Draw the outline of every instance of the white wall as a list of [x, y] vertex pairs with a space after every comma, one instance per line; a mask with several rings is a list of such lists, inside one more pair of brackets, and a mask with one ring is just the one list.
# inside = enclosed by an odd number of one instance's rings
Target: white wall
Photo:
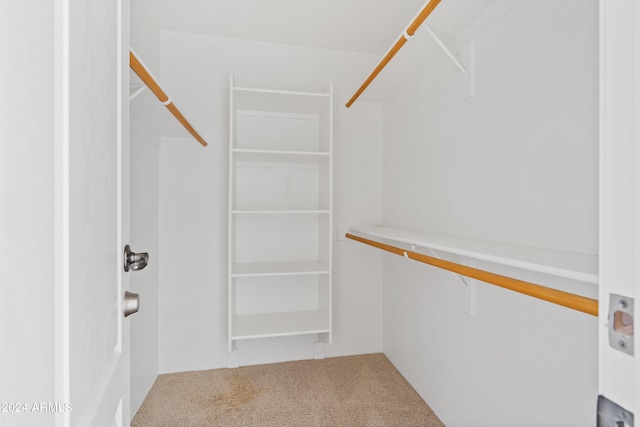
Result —
[[[550, 12], [548, 2], [525, 1], [476, 39], [476, 96], [463, 104], [459, 98], [462, 76], [422, 31], [392, 63], [392, 71], [379, 83], [396, 85], [397, 93], [384, 109], [384, 221], [391, 226], [593, 254], [597, 252], [597, 111], [597, 1], [562, 0]], [[586, 426], [595, 424], [597, 385], [597, 319], [478, 282], [475, 317], [461, 311], [460, 300], [465, 290], [450, 274], [391, 255], [384, 256], [384, 351], [447, 426]]]
[[[207, 132], [202, 135], [211, 142], [209, 150], [199, 149], [196, 140], [183, 139], [194, 150], [162, 149], [160, 153], [160, 208], [159, 212], [160, 266], [160, 305], [159, 314], [160, 336], [160, 373], [204, 369], [222, 366], [213, 364], [224, 353], [225, 345], [218, 347], [214, 337], [224, 331], [226, 323], [221, 323], [226, 307], [224, 282], [216, 286], [218, 272], [227, 264], [223, 253], [218, 251], [218, 242], [226, 237], [226, 232], [219, 223], [227, 217], [218, 215], [217, 205], [224, 202], [211, 196], [218, 192], [218, 154]], [[186, 115], [194, 124], [198, 123]]]
[[[391, 3], [387, 0], [333, 0], [311, 1], [271, 0], [217, 0], [213, 1], [191, 0], [132, 0], [132, 11], [134, 15], [135, 49], [144, 44], [153, 50], [153, 45], [160, 42], [156, 37], [160, 31], [173, 31], [249, 40], [258, 40], [277, 43], [380, 54], [389, 46], [390, 40], [398, 35], [398, 31], [415, 15], [417, 10], [424, 4], [424, 0], [407, 0]], [[480, 0], [466, 0], [465, 15], [476, 8]]]
[[164, 117], [166, 110], [147, 89], [131, 102], [131, 145], [130, 155], [131, 173], [130, 190], [131, 230], [129, 243], [134, 252], [148, 252], [150, 257], [148, 266], [142, 270], [133, 272], [130, 276], [131, 291], [140, 294], [141, 304], [140, 311], [131, 317], [131, 406], [133, 415], [140, 406], [159, 373], [159, 315], [158, 311], [159, 287], [159, 264], [160, 256], [158, 240], [159, 176], [159, 136], [155, 127], [149, 124]]
[[[460, 104], [461, 76], [422, 31], [410, 42], [371, 88], [391, 87], [396, 93], [384, 103], [384, 128], [379, 104], [357, 103], [349, 112], [340, 107], [378, 60], [376, 56], [174, 32], [143, 34], [136, 49], [149, 64], [159, 64], [155, 71], [178, 106], [212, 145], [207, 151], [199, 149], [194, 140], [189, 150], [162, 149], [159, 157], [160, 339], [160, 372], [226, 367], [226, 220], [228, 103], [228, 73], [233, 72], [241, 85], [321, 91], [328, 79], [337, 83], [335, 228], [381, 223], [383, 215], [387, 225], [594, 254], [597, 247], [597, 45], [595, 1], [566, 0], [550, 14], [542, 2], [525, 2], [477, 38], [477, 96]], [[461, 286], [449, 275], [348, 242], [335, 243], [334, 340], [326, 356], [384, 351], [447, 425], [593, 425], [596, 390], [596, 320], [587, 316], [478, 283], [475, 317], [460, 311]], [[311, 337], [240, 342], [241, 365], [312, 357]], [[147, 123], [167, 139], [187, 136], [167, 114]], [[382, 172], [381, 129], [384, 133], [384, 182]], [[384, 280], [384, 325], [382, 318], [381, 276]]]
[[[385, 103], [385, 219], [387, 223], [488, 240], [590, 253], [597, 251], [597, 62], [597, 12], [594, 1], [562, 0], [550, 14], [544, 5], [528, 0], [476, 40], [476, 96], [465, 103], [460, 102], [461, 75], [425, 32], [421, 32], [393, 63], [393, 71], [404, 71], [402, 85], [390, 79], [380, 84], [393, 84], [398, 92], [394, 102]], [[419, 184], [421, 197], [408, 197], [409, 192], [396, 189]]]
[[0, 3], [0, 54], [3, 64], [0, 68], [0, 199], [0, 343], [0, 402], [27, 403], [29, 412], [0, 412], [0, 426], [22, 426], [53, 425], [54, 413], [39, 413], [30, 411], [33, 402], [55, 402], [55, 359], [54, 286], [55, 228], [54, 167], [56, 160], [54, 133], [54, 46], [54, 2], [44, 0], [35, 2], [8, 1]]
[[[380, 104], [366, 104], [347, 112], [341, 107], [359, 83], [363, 73], [351, 71], [367, 69], [378, 59], [372, 55], [164, 31], [161, 36], [161, 65], [156, 74], [179, 108], [210, 144], [207, 149], [200, 148], [168, 115], [145, 126], [156, 126], [167, 145], [160, 152], [159, 234], [160, 268], [159, 324], [160, 372], [169, 372], [217, 368], [227, 366], [227, 297], [226, 260], [227, 240], [228, 96], [229, 73], [233, 73], [239, 85], [309, 91], [326, 90], [329, 81], [334, 81], [336, 101], [335, 130], [335, 228], [346, 229], [350, 224], [379, 223], [382, 218], [382, 113]], [[372, 268], [368, 258], [349, 245], [336, 244], [334, 286], [334, 341], [326, 350], [327, 356], [378, 352], [382, 350], [382, 284], [381, 254]], [[313, 358], [313, 335], [239, 342], [240, 365]], [[181, 141], [185, 143], [185, 149], [174, 149]], [[133, 123], [141, 119], [134, 112]], [[135, 49], [140, 53], [146, 49], [142, 46]]]

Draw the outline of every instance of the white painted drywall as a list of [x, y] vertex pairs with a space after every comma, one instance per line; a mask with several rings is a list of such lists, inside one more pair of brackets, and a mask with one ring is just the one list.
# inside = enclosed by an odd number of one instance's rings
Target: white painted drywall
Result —
[[[386, 225], [511, 243], [596, 254], [598, 238], [597, 99], [597, 1], [565, 0], [554, 3], [525, 1], [476, 38], [476, 96], [461, 104], [462, 77], [424, 31], [415, 37], [379, 84], [394, 84], [398, 94], [384, 106], [384, 219]], [[459, 309], [463, 287], [450, 274], [391, 255], [384, 256], [384, 350], [394, 364], [425, 399], [446, 425], [455, 426], [587, 426], [595, 424], [597, 385], [597, 318], [483, 284], [477, 284], [476, 315], [472, 316]]]
[[158, 230], [159, 186], [159, 136], [155, 126], [149, 125], [167, 115], [166, 110], [148, 90], [134, 99], [130, 104], [131, 117], [130, 172], [131, 176], [130, 187], [131, 230], [129, 243], [134, 252], [148, 252], [150, 257], [148, 266], [144, 269], [130, 274], [131, 291], [140, 294], [141, 304], [139, 312], [129, 318], [131, 323], [131, 410], [134, 415], [155, 381], [159, 372], [159, 315], [158, 311], [159, 287], [159, 261], [160, 260]]
[[[407, 0], [391, 3], [386, 0], [333, 0], [293, 2], [289, 0], [218, 0], [212, 1], [190, 0], [164, 1], [150, 0], [133, 0], [132, 9], [139, 36], [153, 37], [160, 31], [164, 30], [277, 43], [380, 54], [389, 46], [391, 39], [398, 36], [403, 28], [424, 4], [423, 0]], [[458, 0], [452, 5], [464, 10], [463, 17], [488, 0], [466, 0], [462, 6]], [[454, 25], [462, 25], [457, 20]]]
[[0, 203], [0, 341], [2, 348], [0, 352], [0, 402], [13, 403], [13, 407], [3, 405], [0, 415], [0, 424], [15, 426], [54, 425], [54, 412], [32, 412], [33, 402], [55, 402], [55, 365], [54, 279], [56, 190], [55, 171], [56, 158], [54, 92], [55, 48], [54, 11], [55, 2], [41, 0], [34, 2], [1, 2], [0, 7], [0, 54], [3, 64], [0, 69]]
[[[225, 347], [217, 348], [215, 336], [225, 331], [226, 324], [215, 321], [225, 316], [226, 296], [224, 283], [216, 285], [217, 275], [226, 265], [225, 253], [217, 250], [218, 242], [226, 237], [226, 231], [220, 223], [227, 217], [219, 214], [217, 210], [224, 201], [213, 197], [221, 180], [216, 179], [219, 172], [218, 153], [212, 149], [198, 149], [197, 141], [192, 141], [193, 150], [161, 149], [160, 156], [159, 242], [160, 246], [160, 301], [159, 315], [160, 337], [160, 372], [198, 370], [222, 366], [214, 364], [219, 354], [224, 354]], [[169, 145], [165, 139], [165, 146]]]
[[[375, 224], [382, 220], [382, 112], [380, 104], [366, 104], [347, 112], [342, 106], [360, 82], [362, 70], [373, 65], [377, 58], [372, 55], [164, 31], [161, 36], [161, 64], [156, 74], [178, 107], [211, 145], [203, 150], [169, 117], [149, 124], [158, 128], [165, 143], [160, 151], [159, 233], [160, 269], [159, 323], [160, 373], [225, 367], [227, 363], [227, 253], [228, 82], [230, 73], [234, 73], [237, 83], [244, 86], [310, 91], [326, 90], [329, 81], [334, 80], [336, 103], [335, 128], [335, 229], [345, 229], [352, 224]], [[334, 343], [327, 347], [326, 356], [377, 352], [382, 350], [382, 284], [381, 254], [374, 266], [353, 247], [336, 242], [334, 289]], [[313, 358], [313, 336], [239, 342], [241, 365]], [[171, 138], [185, 138], [189, 149], [176, 149]], [[133, 122], [139, 119], [134, 113]]]

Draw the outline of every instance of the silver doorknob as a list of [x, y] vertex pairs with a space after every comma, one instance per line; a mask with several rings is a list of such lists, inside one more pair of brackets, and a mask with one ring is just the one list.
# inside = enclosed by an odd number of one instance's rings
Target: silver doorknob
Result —
[[124, 318], [139, 311], [140, 303], [140, 294], [133, 293], [126, 291], [124, 297]]
[[132, 252], [129, 245], [126, 245], [124, 249], [124, 271], [127, 272], [130, 270], [136, 271], [144, 269], [147, 266], [149, 258], [149, 254], [145, 252], [138, 253]]

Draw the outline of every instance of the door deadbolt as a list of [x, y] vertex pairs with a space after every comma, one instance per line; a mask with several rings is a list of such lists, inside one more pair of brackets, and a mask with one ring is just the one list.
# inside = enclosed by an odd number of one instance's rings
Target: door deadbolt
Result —
[[124, 271], [128, 272], [129, 270], [136, 271], [144, 269], [148, 265], [149, 254], [145, 252], [138, 253], [132, 252], [129, 245], [126, 245], [124, 249]]
[[132, 293], [127, 291], [124, 296], [124, 317], [128, 317], [130, 315], [138, 312], [140, 305], [140, 295], [136, 293]]

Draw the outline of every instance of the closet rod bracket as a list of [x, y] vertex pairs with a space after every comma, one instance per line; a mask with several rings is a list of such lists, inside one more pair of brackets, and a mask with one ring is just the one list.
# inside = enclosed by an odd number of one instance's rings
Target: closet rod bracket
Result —
[[[463, 285], [466, 287], [469, 287], [469, 283], [467, 282], [465, 277], [462, 275], [454, 272], [450, 272], [456, 279], [458, 281]], [[441, 260], [442, 258], [437, 254], [433, 248], [426, 248], [433, 257]]]
[[147, 87], [143, 84], [140, 85], [136, 84], [130, 84], [130, 88], [134, 88], [135, 86], [135, 90], [131, 93], [130, 92], [129, 101], [131, 101], [143, 92], [146, 88]]
[[453, 63], [457, 69], [461, 72], [464, 77], [464, 81], [465, 85], [462, 94], [462, 100], [463, 102], [475, 96], [475, 42], [469, 41], [466, 29], [463, 36], [464, 46], [465, 46], [459, 53], [465, 60], [467, 66], [466, 68], [453, 52], [425, 22], [422, 26], [433, 39], [436, 43]]
[[[461, 274], [452, 271], [448, 271], [457, 281], [464, 285], [463, 292], [460, 299], [460, 309], [464, 312], [473, 316], [476, 314], [475, 293], [475, 284], [474, 279], [469, 278], [470, 282], [467, 281], [468, 278]], [[439, 260], [443, 260], [432, 247], [424, 247], [431, 255], [433, 257]], [[403, 249], [403, 255], [407, 260], [414, 260], [409, 255], [407, 251]], [[410, 244], [411, 251], [415, 253], [417, 248], [417, 244]], [[475, 268], [475, 263], [472, 259], [469, 264], [473, 268]]]
[[424, 29], [425, 29], [438, 45], [451, 60], [454, 64], [462, 73], [466, 75], [467, 71], [461, 63], [456, 57], [455, 55], [444, 43], [427, 24], [423, 24]]

